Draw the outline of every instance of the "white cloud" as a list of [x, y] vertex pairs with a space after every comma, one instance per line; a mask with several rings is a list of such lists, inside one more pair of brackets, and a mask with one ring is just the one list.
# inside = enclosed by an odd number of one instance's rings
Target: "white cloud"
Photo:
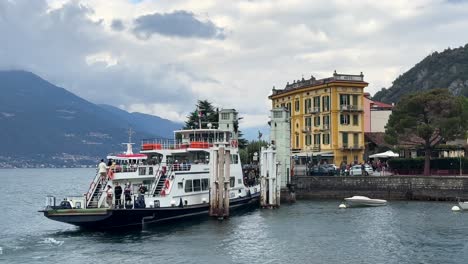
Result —
[[[314, 1], [298, 0], [285, 1], [277, 0], [200, 1], [194, 0], [129, 1], [125, 0], [17, 0], [0, 3], [0, 32], [10, 40], [0, 42], [0, 69], [28, 69], [93, 102], [118, 105], [125, 109], [153, 114], [178, 121], [183, 121], [198, 99], [208, 99], [220, 106], [237, 109], [244, 118], [240, 126], [249, 127], [266, 124], [271, 104], [267, 98], [273, 86], [283, 88], [286, 82], [313, 75], [318, 78], [330, 77], [335, 68], [338, 72], [358, 74], [362, 71], [370, 84], [366, 91], [373, 93], [383, 87], [389, 87], [394, 79], [433, 51], [463, 45], [468, 41], [462, 33], [468, 27], [468, 4], [460, 1], [426, 0], [407, 1], [403, 0], [374, 1], [318, 0]], [[132, 34], [137, 17], [153, 14], [173, 14], [179, 11], [184, 11], [222, 31], [224, 39], [185, 38], [154, 34], [147, 40], [137, 38]]]

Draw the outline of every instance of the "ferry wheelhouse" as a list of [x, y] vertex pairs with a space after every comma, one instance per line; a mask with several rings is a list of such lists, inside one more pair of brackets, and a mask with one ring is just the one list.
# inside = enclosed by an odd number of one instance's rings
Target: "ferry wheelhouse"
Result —
[[[48, 197], [48, 202], [45, 209], [41, 211], [47, 217], [53, 220], [64, 222], [87, 228], [104, 229], [126, 226], [139, 225], [204, 214], [208, 215], [210, 199], [210, 192], [215, 184], [213, 174], [217, 152], [220, 146], [230, 151], [229, 180], [229, 187], [228, 191], [230, 208], [234, 209], [246, 206], [259, 205], [260, 186], [246, 187], [239, 155], [236, 135], [233, 130], [235, 116], [234, 111], [222, 111], [220, 115], [220, 128], [180, 130], [174, 132], [174, 139], [144, 140], [141, 145], [140, 153], [134, 154], [132, 150], [132, 144], [128, 142], [126, 153], [108, 157], [112, 162], [108, 168], [106, 177], [102, 177], [97, 173], [84, 196], [67, 197], [57, 205], [55, 197]], [[114, 194], [117, 185], [127, 192], [119, 197]], [[114, 191], [111, 201], [106, 193], [109, 185]], [[222, 115], [227, 113], [232, 115]]]

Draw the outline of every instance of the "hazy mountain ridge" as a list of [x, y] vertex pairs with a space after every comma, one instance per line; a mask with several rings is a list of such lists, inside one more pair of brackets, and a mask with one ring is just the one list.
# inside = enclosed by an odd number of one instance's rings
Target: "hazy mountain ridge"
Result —
[[373, 96], [373, 100], [389, 103], [398, 102], [401, 97], [406, 94], [438, 88], [447, 88], [455, 95], [459, 95], [468, 96], [468, 44], [464, 45], [466, 46], [453, 49], [448, 48], [442, 52], [435, 52], [431, 54], [418, 63], [412, 68], [400, 76], [395, 80], [390, 88], [386, 89], [384, 88]]
[[[128, 130], [131, 126], [136, 132], [133, 137], [136, 143], [142, 138], [161, 137], [172, 137], [172, 133], [166, 131], [175, 127], [180, 128], [181, 124], [176, 123], [153, 116], [135, 113], [129, 113], [122, 110], [118, 115], [115, 107], [112, 111], [110, 106], [102, 107], [85, 100], [64, 89], [54, 85], [29, 72], [21, 71], [0, 71], [0, 143], [2, 150], [0, 157], [0, 164], [13, 160], [17, 161], [26, 160], [31, 162], [38, 161], [49, 163], [60, 163], [62, 159], [73, 163], [75, 158], [81, 161], [77, 163], [88, 164], [99, 157], [104, 157], [107, 153], [123, 151], [122, 143], [128, 141]], [[128, 118], [122, 117], [129, 114]]]

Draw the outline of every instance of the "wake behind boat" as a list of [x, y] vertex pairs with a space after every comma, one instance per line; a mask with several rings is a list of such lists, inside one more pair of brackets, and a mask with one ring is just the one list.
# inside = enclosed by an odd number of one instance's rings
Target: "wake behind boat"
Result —
[[372, 199], [368, 197], [364, 196], [352, 196], [354, 197], [346, 198], [344, 199], [348, 205], [352, 207], [363, 206], [383, 206], [387, 204], [387, 201], [382, 199]]
[[[179, 130], [174, 132], [174, 140], [147, 140], [142, 143], [140, 153], [134, 155], [131, 143], [127, 143], [127, 152], [107, 158], [114, 161], [94, 177], [85, 196], [69, 196], [57, 205], [55, 197], [48, 197], [48, 203], [42, 213], [50, 219], [92, 229], [108, 229], [127, 226], [140, 226], [145, 224], [201, 215], [208, 215], [211, 201], [221, 204], [226, 203], [216, 198], [212, 191], [224, 188], [225, 192], [222, 200], [228, 200], [229, 208], [234, 209], [259, 205], [260, 189], [259, 185], [247, 187], [243, 180], [243, 173], [238, 150], [237, 135], [233, 130], [236, 117], [235, 110], [220, 110], [219, 128]], [[226, 175], [224, 182], [215, 181], [220, 174]]]

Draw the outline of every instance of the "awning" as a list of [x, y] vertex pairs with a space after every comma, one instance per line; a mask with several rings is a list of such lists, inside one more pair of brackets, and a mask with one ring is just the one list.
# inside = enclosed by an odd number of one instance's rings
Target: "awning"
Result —
[[369, 158], [386, 158], [395, 157], [399, 157], [399, 154], [393, 152], [393, 151], [390, 150], [382, 153], [380, 153], [374, 154], [369, 156]]

